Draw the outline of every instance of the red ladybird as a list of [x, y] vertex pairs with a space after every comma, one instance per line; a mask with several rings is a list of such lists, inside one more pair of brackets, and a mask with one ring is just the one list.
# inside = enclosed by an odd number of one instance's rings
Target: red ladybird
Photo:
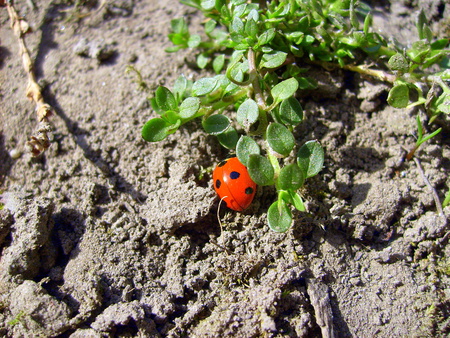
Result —
[[257, 185], [250, 177], [246, 167], [239, 161], [237, 157], [233, 157], [223, 161], [218, 164], [213, 173], [213, 178], [214, 188], [220, 198], [226, 202], [228, 208], [238, 211], [242, 211], [250, 205], [256, 192]]

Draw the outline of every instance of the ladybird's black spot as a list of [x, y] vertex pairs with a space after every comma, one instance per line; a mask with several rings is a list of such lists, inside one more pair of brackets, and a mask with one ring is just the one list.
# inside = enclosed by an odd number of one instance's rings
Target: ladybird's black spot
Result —
[[218, 167], [221, 167], [225, 165], [227, 161], [225, 160], [221, 161], [218, 165]]
[[235, 171], [232, 171], [230, 174], [230, 178], [233, 179], [238, 179], [240, 177], [240, 173]]
[[245, 190], [245, 194], [248, 194], [249, 195], [253, 193], [254, 191], [252, 187], [247, 187]]
[[219, 189], [221, 185], [221, 182], [218, 178], [215, 183], [216, 190], [217, 189]]

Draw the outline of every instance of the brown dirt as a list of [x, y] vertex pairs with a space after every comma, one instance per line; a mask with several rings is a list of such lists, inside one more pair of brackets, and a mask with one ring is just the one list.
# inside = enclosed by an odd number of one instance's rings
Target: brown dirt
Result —
[[[0, 335], [9, 337], [42, 336], [98, 337], [111, 336], [180, 337], [333, 336], [345, 337], [444, 336], [450, 332], [449, 252], [446, 221], [438, 217], [433, 198], [414, 162], [402, 162], [403, 148], [413, 146], [416, 111], [394, 110], [385, 104], [386, 85], [339, 71], [318, 73], [319, 89], [301, 100], [308, 119], [295, 131], [299, 143], [318, 138], [326, 150], [325, 168], [304, 189], [308, 212], [296, 214], [294, 227], [284, 235], [269, 231], [265, 216], [274, 191], [260, 188], [255, 202], [246, 213], [222, 212], [223, 232], [216, 219], [217, 199], [210, 185], [210, 174], [201, 175], [226, 155], [214, 138], [206, 136], [194, 122], [158, 144], [145, 143], [140, 136], [141, 125], [152, 116], [145, 92], [139, 91], [133, 76], [125, 74], [127, 64], [139, 69], [152, 90], [162, 83], [170, 87], [180, 74], [196, 79], [202, 75], [184, 62], [193, 52], [165, 53], [170, 20], [183, 15], [191, 19], [194, 31], [202, 19], [195, 11], [175, 1], [153, 1], [111, 0], [82, 20], [76, 20], [77, 11], [64, 0], [42, 0], [33, 11], [26, 1], [17, 1], [17, 7], [35, 31], [26, 37], [46, 99], [56, 109], [52, 146], [43, 157], [32, 158], [23, 148], [36, 125], [34, 106], [25, 98], [26, 78], [18, 53], [17, 41], [10, 28], [6, 9], [0, 9], [0, 67], [1, 71], [0, 178], [4, 208], [0, 212]], [[394, 32], [405, 45], [414, 38], [414, 13], [421, 6], [433, 22], [449, 16], [450, 6], [444, 1], [383, 1], [385, 7], [377, 7], [375, 23], [386, 32]], [[422, 147], [418, 154], [425, 173], [441, 199], [449, 187], [450, 153], [448, 130]], [[439, 32], [439, 22], [432, 26]]]

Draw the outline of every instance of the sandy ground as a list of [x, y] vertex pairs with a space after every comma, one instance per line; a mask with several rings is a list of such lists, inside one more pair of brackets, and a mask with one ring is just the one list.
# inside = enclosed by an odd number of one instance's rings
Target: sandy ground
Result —
[[[309, 181], [304, 191], [308, 212], [295, 214], [295, 226], [285, 234], [273, 233], [267, 227], [266, 212], [275, 194], [271, 188], [259, 189], [254, 203], [244, 214], [222, 210], [222, 232], [216, 216], [218, 201], [211, 187], [211, 168], [228, 154], [213, 137], [206, 135], [194, 122], [157, 144], [148, 144], [139, 137], [142, 125], [153, 115], [146, 97], [159, 85], [171, 86], [180, 73], [195, 80], [205, 73], [189, 67], [184, 60], [193, 58], [193, 50], [167, 55], [169, 24], [174, 17], [188, 17], [196, 31], [202, 18], [192, 9], [173, 1], [110, 0], [97, 10], [82, 6], [78, 11], [66, 1], [42, 0], [33, 11], [27, 1], [16, 1], [16, 7], [35, 31], [25, 38], [36, 64], [36, 73], [48, 103], [54, 107], [52, 145], [43, 157], [32, 158], [23, 147], [37, 124], [33, 105], [25, 98], [26, 76], [21, 63], [16, 36], [12, 34], [6, 9], [0, 9], [0, 183], [3, 208], [0, 212], [0, 335], [11, 337], [49, 336], [78, 337], [140, 336], [145, 337], [259, 337], [285, 336], [296, 337], [343, 337], [444, 336], [450, 332], [449, 246], [447, 220], [438, 217], [431, 191], [425, 184], [416, 163], [402, 161], [404, 150], [414, 144], [416, 111], [395, 110], [386, 105], [387, 86], [341, 71], [314, 70], [320, 88], [301, 99], [307, 119], [295, 132], [299, 144], [312, 139], [319, 140], [327, 153], [323, 172]], [[377, 7], [375, 23], [385, 31], [392, 31], [404, 44], [414, 40], [414, 13], [422, 6], [439, 33], [439, 21], [448, 16], [450, 7], [445, 1], [383, 1], [384, 7]], [[449, 186], [450, 156], [448, 120], [443, 133], [422, 147], [418, 154], [423, 170], [442, 200]], [[140, 70], [151, 92], [139, 91], [134, 76], [124, 73], [128, 64]], [[79, 12], [91, 14], [79, 21], [76, 16]]]

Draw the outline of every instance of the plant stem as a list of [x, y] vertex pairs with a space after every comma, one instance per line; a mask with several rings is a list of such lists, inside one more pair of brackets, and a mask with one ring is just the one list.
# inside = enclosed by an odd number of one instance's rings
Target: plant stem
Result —
[[433, 198], [435, 202], [436, 208], [440, 217], [442, 218], [443, 222], [443, 224], [447, 223], [447, 220], [445, 215], [437, 193], [426, 176], [422, 168], [420, 161], [416, 158], [414, 158], [414, 160], [416, 164], [424, 182], [429, 188], [431, 191]]
[[393, 75], [380, 70], [376, 70], [368, 68], [368, 66], [364, 65], [346, 65], [342, 68], [362, 74], [371, 76], [377, 78], [382, 81], [385, 82], [394, 83], [395, 79], [397, 78]]
[[271, 164], [274, 169], [274, 180], [277, 180], [278, 177], [281, 169], [277, 157], [272, 154], [270, 150], [270, 147], [267, 147], [267, 155], [269, 160]]
[[256, 66], [255, 54], [252, 48], [249, 48], [247, 58], [248, 56], [249, 70], [250, 78], [253, 78], [252, 84], [255, 96], [255, 100], [258, 105], [262, 110], [266, 111], [267, 107], [266, 102], [259, 83], [260, 77], [257, 71]]
[[37, 156], [44, 152], [50, 145], [48, 133], [52, 131], [53, 129], [49, 122], [49, 117], [53, 114], [52, 107], [45, 102], [42, 95], [41, 89], [36, 79], [34, 72], [34, 65], [31, 59], [29, 51], [26, 45], [24, 37], [30, 30], [28, 23], [20, 17], [13, 6], [12, 1], [7, 1], [6, 4], [11, 23], [11, 27], [19, 42], [19, 49], [24, 69], [28, 77], [28, 82], [26, 92], [26, 96], [36, 104], [36, 111], [39, 123], [35, 136], [31, 136], [31, 140], [26, 143], [30, 150], [33, 156]]

